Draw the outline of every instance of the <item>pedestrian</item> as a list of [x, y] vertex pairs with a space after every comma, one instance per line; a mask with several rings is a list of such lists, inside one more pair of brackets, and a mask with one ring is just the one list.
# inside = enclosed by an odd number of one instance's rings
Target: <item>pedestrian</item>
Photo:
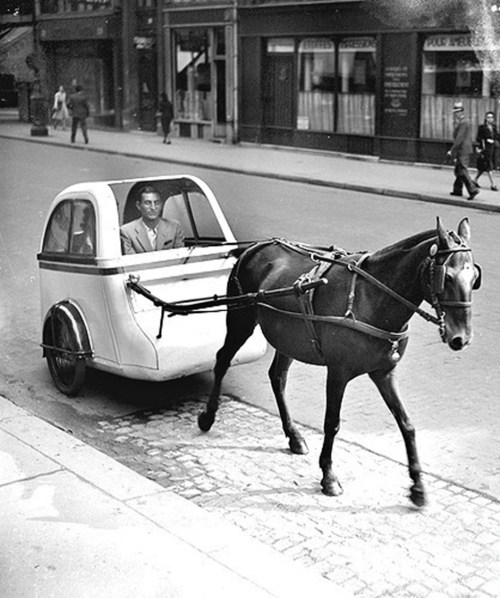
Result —
[[60, 86], [58, 90], [54, 95], [53, 111], [52, 116], [52, 120], [54, 129], [57, 129], [58, 124], [62, 124], [62, 131], [66, 130], [66, 126], [68, 122], [69, 118], [69, 114], [67, 104], [67, 96], [64, 87]]
[[496, 118], [494, 112], [490, 111], [486, 113], [484, 123], [479, 125], [476, 138], [478, 144], [477, 173], [474, 181], [479, 188], [478, 180], [483, 173], [487, 173], [490, 183], [491, 190], [495, 191], [499, 190], [493, 181], [492, 172], [495, 168], [496, 160], [495, 161], [496, 145], [499, 140], [498, 131], [495, 122]]
[[454, 127], [453, 136], [454, 142], [447, 154], [454, 161], [455, 167], [454, 169], [455, 179], [451, 195], [462, 197], [464, 184], [468, 193], [468, 199], [473, 200], [479, 192], [478, 186], [472, 180], [469, 174], [468, 169], [469, 162], [473, 149], [472, 143], [471, 128], [469, 123], [465, 116], [464, 110], [464, 106], [462, 102], [455, 102], [453, 109], [453, 115]]
[[162, 93], [160, 99], [158, 111], [161, 118], [161, 125], [164, 137], [163, 143], [171, 144], [170, 134], [171, 130], [171, 123], [173, 119], [174, 115], [173, 106], [168, 98], [166, 93]]
[[75, 93], [71, 95], [67, 104], [67, 105], [70, 110], [72, 115], [71, 134], [71, 142], [74, 143], [78, 126], [81, 128], [85, 143], [88, 144], [89, 141], [86, 120], [90, 113], [88, 101], [81, 85], [76, 85]]

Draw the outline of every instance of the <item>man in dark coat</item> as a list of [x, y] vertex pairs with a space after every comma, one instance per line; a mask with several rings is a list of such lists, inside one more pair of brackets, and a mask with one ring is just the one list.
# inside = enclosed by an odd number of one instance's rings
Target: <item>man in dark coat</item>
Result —
[[141, 216], [140, 218], [124, 225], [120, 229], [122, 249], [122, 254], [131, 254], [182, 247], [184, 246], [184, 234], [178, 221], [166, 219], [161, 217], [164, 202], [161, 198], [159, 193], [151, 184], [141, 190], [136, 206]]
[[478, 186], [472, 181], [468, 171], [469, 160], [473, 150], [470, 124], [465, 117], [463, 104], [460, 102], [456, 102], [453, 108], [454, 130], [453, 134], [454, 142], [447, 154], [455, 161], [455, 181], [451, 195], [462, 197], [464, 184], [469, 195], [467, 199], [472, 200], [479, 192]]
[[85, 143], [88, 144], [89, 141], [86, 120], [90, 113], [88, 101], [81, 85], [76, 85], [75, 93], [70, 96], [67, 106], [71, 112], [72, 116], [71, 137], [71, 142], [74, 143], [78, 126], [81, 128]]

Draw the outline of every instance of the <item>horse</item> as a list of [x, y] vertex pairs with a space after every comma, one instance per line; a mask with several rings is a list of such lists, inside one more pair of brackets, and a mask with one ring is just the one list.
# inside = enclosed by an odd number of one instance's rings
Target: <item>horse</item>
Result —
[[[416, 313], [438, 326], [442, 340], [454, 351], [463, 350], [472, 340], [472, 291], [481, 286], [481, 268], [474, 262], [470, 244], [471, 230], [466, 217], [459, 223], [457, 231], [446, 231], [437, 217], [436, 228], [416, 234], [372, 253], [364, 252], [350, 253], [335, 247], [324, 249], [280, 239], [272, 239], [253, 244], [241, 252], [228, 280], [227, 296], [235, 298], [248, 292], [256, 301], [227, 308], [225, 342], [216, 355], [213, 386], [204, 410], [198, 415], [198, 426], [207, 433], [214, 423], [219, 404], [222, 381], [236, 352], [251, 335], [257, 323], [276, 353], [268, 372], [285, 435], [293, 454], [307, 454], [307, 445], [291, 417], [284, 397], [288, 371], [293, 360], [326, 366], [327, 372], [323, 443], [319, 463], [322, 472], [321, 489], [326, 496], [339, 496], [344, 491], [332, 467], [332, 449], [339, 427], [342, 400], [347, 383], [362, 374], [368, 374], [394, 417], [404, 440], [407, 455], [409, 476], [412, 481], [409, 498], [416, 507], [425, 506], [426, 498], [416, 446], [415, 431], [399, 395], [395, 374], [396, 367], [405, 353], [408, 341], [408, 320]], [[436, 316], [419, 307], [424, 300], [434, 308]]]

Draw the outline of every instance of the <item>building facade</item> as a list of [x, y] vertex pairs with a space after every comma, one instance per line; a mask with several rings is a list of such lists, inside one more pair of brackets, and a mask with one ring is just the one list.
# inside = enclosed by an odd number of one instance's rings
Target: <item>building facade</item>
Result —
[[237, 54], [236, 3], [232, 0], [163, 0], [161, 14], [163, 38], [163, 82], [168, 94], [173, 100], [177, 130], [180, 136], [210, 139], [231, 142], [236, 141], [237, 105]]
[[461, 100], [473, 125], [481, 123], [487, 110], [498, 111], [498, 74], [495, 60], [485, 60], [486, 52], [491, 56], [498, 52], [495, 44], [478, 48], [478, 36], [463, 27], [476, 17], [467, 12], [468, 2], [454, 2], [458, 10], [439, 15], [419, 15], [418, 19], [399, 22], [390, 15], [374, 8], [378, 4], [373, 2], [308, 0], [300, 3], [283, 0], [238, 0], [240, 75], [240, 103], [239, 138], [245, 141], [374, 155], [389, 159], [441, 163], [453, 131], [452, 108], [454, 101]]
[[[165, 91], [175, 106], [175, 135], [231, 142], [245, 141], [379, 156], [388, 159], [441, 163], [452, 136], [452, 104], [461, 99], [474, 127], [481, 123], [487, 110], [499, 111], [500, 49], [492, 4], [470, 0], [444, 0], [440, 3], [409, 3], [402, 0], [68, 0], [35, 0], [37, 33], [47, 66], [46, 89], [52, 94], [60, 84], [70, 88], [77, 82], [83, 85], [90, 97], [93, 117], [97, 124], [154, 131], [157, 127], [156, 111], [159, 93]], [[480, 37], [479, 23], [487, 23], [494, 35]], [[416, 9], [426, 5], [427, 12], [416, 13]]]

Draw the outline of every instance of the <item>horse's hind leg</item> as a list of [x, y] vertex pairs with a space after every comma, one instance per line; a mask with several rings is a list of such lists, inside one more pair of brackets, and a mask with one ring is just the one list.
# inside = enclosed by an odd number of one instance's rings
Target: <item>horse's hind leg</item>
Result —
[[407, 452], [409, 474], [413, 482], [413, 485], [410, 490], [410, 500], [417, 506], [423, 506], [426, 502], [425, 491], [421, 479], [421, 469], [418, 457], [415, 438], [415, 430], [410, 421], [407, 413], [400, 399], [395, 378], [395, 370], [374, 372], [369, 375], [379, 390], [386, 404], [393, 415], [402, 434]]
[[229, 310], [227, 314], [227, 330], [224, 344], [221, 349], [217, 352], [216, 363], [214, 369], [214, 381], [211, 393], [206, 408], [198, 417], [198, 424], [201, 430], [205, 432], [209, 431], [215, 421], [215, 417], [220, 404], [220, 393], [222, 380], [230, 366], [232, 359], [238, 351], [252, 334], [256, 325], [256, 308], [253, 306], [246, 308]]
[[284, 432], [289, 441], [290, 450], [296, 454], [307, 454], [308, 450], [307, 445], [305, 441], [299, 432], [290, 416], [287, 405], [285, 401], [285, 390], [288, 371], [293, 359], [277, 351], [276, 352], [274, 358], [269, 370], [269, 376], [278, 407], [283, 427]]

